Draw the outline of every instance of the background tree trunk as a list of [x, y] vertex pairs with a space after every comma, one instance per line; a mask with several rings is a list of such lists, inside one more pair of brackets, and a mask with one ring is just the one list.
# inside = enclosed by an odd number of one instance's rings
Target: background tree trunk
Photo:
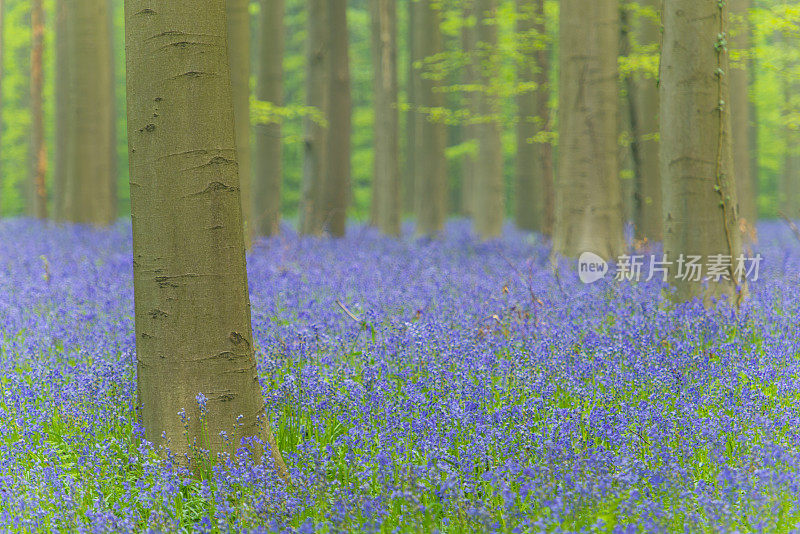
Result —
[[[783, 167], [778, 186], [779, 208], [781, 214], [793, 220], [800, 219], [800, 132], [790, 126], [785, 126], [786, 147], [784, 157]], [[795, 109], [793, 100], [800, 94], [800, 83], [786, 82], [784, 93], [785, 106], [787, 110]]]
[[371, 0], [370, 7], [372, 30], [372, 53], [374, 69], [375, 115], [375, 168], [372, 203], [374, 216], [373, 222], [383, 233], [393, 236], [400, 236], [401, 196], [399, 162], [399, 114], [397, 106], [398, 101], [396, 4], [395, 0]]
[[31, 121], [32, 141], [31, 150], [32, 156], [33, 196], [33, 215], [41, 220], [47, 218], [47, 192], [45, 180], [47, 159], [44, 138], [43, 91], [44, 15], [43, 11], [42, 0], [33, 0], [31, 4], [31, 19], [32, 37], [31, 60]]
[[348, 45], [349, 36], [347, 29], [347, 0], [329, 0], [330, 63], [329, 86], [329, 114], [327, 162], [326, 178], [324, 184], [324, 222], [332, 236], [341, 237], [346, 234], [347, 209], [350, 195], [351, 149], [350, 137], [351, 133], [351, 105]]
[[[130, 0], [125, 3], [127, 63], [128, 129], [131, 176], [138, 403], [146, 437], [157, 446], [165, 443], [179, 459], [185, 454], [197, 457], [189, 444], [196, 439], [197, 445], [214, 453], [225, 451], [233, 455], [243, 437], [258, 436], [271, 446], [274, 459], [285, 473], [265, 415], [263, 393], [258, 381], [252, 338], [231, 86], [227, 55], [225, 0], [188, 0], [160, 3], [155, 7], [147, 0]], [[195, 397], [201, 392], [207, 398], [204, 416]], [[179, 416], [181, 410], [187, 414], [188, 442]], [[225, 441], [219, 432], [227, 432], [231, 439]], [[261, 434], [259, 418], [268, 434]]]
[[517, 0], [517, 31], [520, 35], [522, 52], [518, 69], [519, 83], [534, 82], [535, 89], [521, 93], [517, 98], [519, 120], [517, 124], [516, 195], [516, 223], [519, 228], [548, 234], [552, 232], [554, 183], [551, 144], [532, 141], [535, 136], [549, 128], [550, 118], [549, 101], [550, 97], [549, 74], [549, 47], [545, 45], [546, 30], [544, 8], [544, 0]]
[[[444, 96], [440, 91], [441, 81], [420, 76], [416, 91], [417, 101], [422, 109], [416, 115], [415, 155], [416, 159], [415, 203], [417, 218], [417, 234], [431, 236], [442, 232], [447, 214], [446, 199], [447, 190], [446, 139], [446, 128], [444, 124], [432, 122], [428, 117], [427, 109], [444, 107]], [[427, 58], [442, 52], [442, 38], [439, 26], [440, 13], [433, 0], [417, 0], [415, 4], [415, 24], [419, 28], [415, 33], [416, 40], [414, 46], [419, 58]]]
[[[731, 256], [734, 263], [741, 252], [740, 239], [735, 212], [736, 196], [730, 134], [728, 54], [717, 37], [727, 31], [727, 7], [716, 0], [665, 0], [663, 14], [664, 30], [660, 80], [661, 112], [661, 167], [663, 180], [664, 224], [664, 250], [671, 261], [677, 262], [680, 255], [700, 255], [705, 263], [711, 255]], [[694, 297], [735, 296], [737, 291], [733, 281], [710, 282], [706, 290], [703, 283], [676, 279], [678, 264], [671, 267], [671, 281], [676, 285], [675, 300], [684, 301]]]
[[736, 16], [737, 22], [731, 36], [729, 47], [743, 55], [737, 65], [730, 69], [730, 92], [733, 153], [733, 167], [735, 176], [740, 219], [749, 225], [753, 225], [757, 220], [756, 188], [751, 161], [751, 124], [751, 108], [749, 96], [750, 80], [750, 59], [746, 56], [750, 53], [751, 41], [749, 18], [749, 10], [751, 6], [751, 0], [729, 0], [730, 13]]
[[[466, 4], [462, 15], [464, 22], [461, 34], [461, 46], [466, 59], [463, 71], [462, 82], [467, 88], [464, 93], [464, 103], [471, 116], [478, 116], [478, 95], [474, 89], [479, 83], [478, 73], [479, 63], [476, 58], [476, 43], [477, 39], [475, 24], [475, 0], [470, 0]], [[476, 181], [475, 154], [471, 151], [462, 156], [461, 213], [468, 217], [474, 217], [476, 212]], [[477, 145], [477, 126], [471, 119], [461, 128], [461, 142]]]
[[63, 214], [65, 219], [72, 222], [105, 225], [114, 221], [115, 216], [111, 199], [111, 179], [112, 105], [111, 100], [112, 88], [110, 33], [107, 0], [66, 0], [65, 5], [68, 12], [67, 21], [70, 25], [67, 31], [68, 75], [67, 89], [70, 93], [66, 127], [58, 132], [66, 136], [65, 176]]
[[[276, 122], [269, 124], [257, 124], [255, 128], [256, 136], [256, 144], [255, 173], [253, 186], [254, 216], [254, 231], [261, 236], [272, 236], [280, 231], [280, 200], [282, 177], [282, 150], [281, 125]], [[257, 89], [257, 100], [274, 103], [278, 107], [283, 105], [284, 7], [284, 0], [262, 0], [261, 5], [260, 38], [260, 68]]]
[[417, 9], [413, 0], [407, 0], [408, 12], [407, 44], [409, 56], [406, 86], [407, 98], [409, 107], [404, 116], [405, 120], [405, 153], [403, 175], [403, 187], [401, 188], [403, 197], [403, 213], [413, 213], [415, 206], [415, 194], [414, 190], [416, 181], [415, 165], [417, 160], [415, 153], [416, 139], [417, 89], [419, 85], [418, 74], [415, 63], [419, 58], [415, 44], [417, 37], [416, 15]]
[[[322, 190], [326, 177], [327, 147], [327, 127], [307, 117], [304, 121], [304, 154], [301, 202], [299, 216], [301, 233], [319, 235], [322, 231], [323, 220], [322, 209]], [[329, 54], [330, 40], [328, 20], [328, 0], [307, 0], [308, 22], [306, 94], [306, 104], [319, 110], [324, 117], [328, 118], [329, 102]]]
[[[629, 80], [628, 88], [632, 122], [632, 136], [636, 151], [635, 164], [634, 222], [636, 239], [646, 239], [651, 242], [660, 242], [663, 238], [661, 187], [658, 134], [659, 128], [658, 120], [660, 107], [657, 80], [638, 73]], [[635, 21], [632, 30], [637, 44], [645, 46], [661, 43], [661, 30], [658, 21], [643, 15]], [[643, 7], [648, 7], [659, 17], [661, 0], [646, 0], [641, 2]]]
[[232, 84], [237, 156], [239, 171], [245, 241], [245, 247], [250, 248], [253, 233], [251, 188], [250, 127], [249, 105], [250, 93], [250, 25], [249, 0], [227, 0], [226, 7], [228, 30], [228, 50]]
[[492, 90], [499, 76], [499, 68], [496, 55], [497, 40], [496, 9], [495, 0], [476, 0], [476, 33], [478, 44], [479, 72], [481, 83], [481, 90], [478, 95], [478, 109], [480, 120], [477, 128], [479, 151], [475, 162], [477, 189], [475, 225], [478, 234], [484, 239], [500, 237], [505, 216], [505, 188], [503, 172], [503, 158], [499, 118], [500, 114], [498, 98]]
[[56, 62], [55, 69], [55, 128], [54, 171], [53, 184], [54, 188], [53, 209], [55, 220], [61, 221], [65, 219], [65, 200], [68, 169], [69, 132], [70, 128], [69, 123], [70, 111], [73, 107], [69, 71], [71, 60], [68, 48], [71, 41], [68, 34], [71, 25], [68, 20], [69, 14], [68, 0], [57, 0], [55, 20]]
[[619, 38], [619, 15], [617, 2], [613, 0], [597, 0], [589, 3], [579, 0], [563, 0], [561, 4], [560, 25], [560, 103], [559, 170], [556, 188], [556, 221], [554, 231], [554, 246], [556, 251], [566, 256], [577, 256], [588, 250], [607, 258], [615, 258], [624, 248], [621, 191], [618, 172], [617, 123], [618, 108], [617, 87], [617, 54]]

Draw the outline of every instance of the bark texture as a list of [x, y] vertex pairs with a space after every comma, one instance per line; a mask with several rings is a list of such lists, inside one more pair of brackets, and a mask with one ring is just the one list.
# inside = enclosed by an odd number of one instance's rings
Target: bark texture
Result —
[[329, 104], [329, 114], [327, 162], [326, 176], [323, 189], [324, 225], [333, 237], [345, 236], [348, 204], [350, 199], [350, 181], [351, 163], [350, 158], [351, 114], [350, 76], [349, 71], [347, 17], [347, 0], [328, 0], [330, 42]]
[[[427, 111], [433, 108], [444, 107], [444, 95], [440, 90], [441, 82], [428, 76], [418, 76], [416, 91], [417, 100], [420, 109], [416, 115], [415, 156], [415, 209], [417, 217], [417, 234], [431, 236], [441, 233], [446, 219], [447, 172], [445, 152], [446, 146], [446, 128], [444, 124], [430, 121]], [[419, 0], [414, 3], [415, 9], [415, 23], [418, 27], [415, 37], [415, 52], [421, 58], [429, 58], [443, 51], [442, 37], [439, 25], [440, 14], [435, 0]]]
[[32, 37], [31, 60], [31, 123], [32, 140], [31, 148], [32, 156], [33, 198], [33, 215], [41, 220], [47, 218], [47, 193], [45, 180], [47, 161], [44, 136], [43, 95], [43, 60], [44, 38], [44, 17], [42, 0], [32, 0], [31, 5], [31, 21]]
[[756, 186], [751, 161], [751, 108], [749, 96], [750, 80], [750, 62], [748, 56], [751, 45], [751, 35], [748, 15], [752, 0], [729, 0], [730, 12], [737, 20], [732, 32], [729, 47], [741, 53], [740, 61], [730, 69], [730, 91], [733, 155], [733, 167], [735, 175], [740, 220], [749, 225], [753, 225], [757, 220]]
[[[128, 126], [132, 203], [138, 406], [147, 439], [158, 445], [168, 446], [178, 459], [198, 457], [193, 444], [213, 452], [234, 453], [242, 438], [258, 436], [270, 447], [281, 472], [286, 473], [266, 420], [263, 394], [257, 375], [253, 350], [231, 85], [227, 54], [225, 0], [187, 0], [154, 4], [148, 0], [130, 0], [125, 3], [127, 70]], [[207, 398], [204, 410], [195, 398], [201, 393]], [[177, 413], [184, 411], [187, 417], [186, 428]]]
[[372, 206], [374, 224], [386, 235], [400, 236], [401, 206], [399, 156], [399, 125], [398, 98], [396, 4], [395, 0], [373, 0], [370, 4], [372, 44], [372, 54], [374, 69], [375, 121], [375, 159]]
[[495, 238], [501, 236], [505, 213], [505, 199], [499, 103], [494, 88], [500, 73], [496, 52], [497, 42], [496, 0], [476, 0], [476, 33], [478, 44], [479, 71], [481, 84], [481, 89], [478, 95], [478, 115], [480, 121], [477, 128], [478, 142], [478, 156], [475, 162], [476, 177], [475, 228], [479, 236], [484, 239]]
[[251, 160], [249, 102], [250, 96], [250, 27], [249, 0], [226, 0], [226, 10], [228, 29], [228, 50], [233, 96], [237, 159], [239, 167], [243, 222], [245, 233], [245, 245], [249, 248], [253, 233], [251, 186]]
[[67, 221], [99, 225], [107, 225], [114, 221], [115, 216], [112, 198], [112, 131], [113, 117], [112, 95], [111, 48], [107, 0], [65, 0], [68, 27], [67, 33], [67, 89], [69, 93], [67, 99], [66, 126], [57, 130], [67, 138], [60, 141], [66, 147], [64, 185], [63, 216]]
[[535, 87], [519, 94], [517, 98], [518, 112], [518, 121], [516, 129], [517, 141], [516, 196], [516, 223], [519, 228], [548, 235], [552, 232], [554, 200], [554, 183], [551, 144], [543, 142], [534, 142], [534, 138], [540, 133], [549, 129], [550, 118], [549, 101], [550, 97], [548, 48], [545, 43], [546, 29], [545, 25], [544, 0], [517, 0], [517, 32], [521, 37], [518, 77], [520, 83], [533, 83]]
[[[327, 126], [307, 117], [304, 121], [304, 153], [301, 203], [299, 217], [300, 233], [317, 235], [321, 234], [323, 225], [323, 187], [326, 177], [327, 147]], [[308, 24], [306, 88], [306, 104], [318, 110], [324, 117], [328, 118], [329, 102], [329, 52], [330, 40], [328, 20], [328, 0], [307, 0]]]
[[561, 4], [560, 25], [560, 103], [559, 170], [556, 189], [556, 218], [554, 232], [554, 247], [557, 252], [572, 258], [588, 250], [606, 258], [615, 258], [624, 248], [621, 191], [618, 169], [617, 120], [619, 105], [617, 95], [617, 54], [619, 39], [619, 22], [618, 3], [614, 0], [597, 0], [589, 3], [579, 0], [563, 0]]
[[[736, 196], [731, 148], [728, 61], [728, 53], [718, 36], [727, 32], [728, 6], [715, 0], [665, 0], [663, 13], [664, 33], [660, 80], [661, 112], [661, 167], [663, 180], [664, 250], [671, 260], [676, 262], [681, 254], [701, 256], [706, 263], [711, 255], [731, 256], [734, 263], [742, 251], [735, 210]], [[740, 298], [730, 272], [727, 280], [705, 282], [677, 279], [678, 263], [671, 267], [671, 280], [675, 286], [674, 299], [681, 302], [700, 296], [707, 303], [711, 297], [723, 296]]]
[[[280, 228], [280, 198], [282, 178], [282, 155], [281, 124], [277, 123], [257, 124], [255, 128], [256, 144], [255, 171], [253, 187], [253, 196], [254, 232], [260, 236], [271, 236], [277, 234]], [[260, 26], [260, 67], [257, 88], [257, 100], [270, 102], [278, 106], [283, 106], [284, 8], [284, 0], [262, 0]]]

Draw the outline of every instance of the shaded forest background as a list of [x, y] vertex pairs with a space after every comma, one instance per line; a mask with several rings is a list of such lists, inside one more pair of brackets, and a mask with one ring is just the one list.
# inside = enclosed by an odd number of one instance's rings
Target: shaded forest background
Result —
[[[759, 218], [775, 218], [784, 210], [781, 184], [799, 179], [789, 174], [800, 151], [800, 91], [795, 91], [800, 73], [800, 36], [792, 33], [792, 22], [800, 17], [800, 6], [777, 0], [754, 1], [748, 20], [733, 16], [731, 32], [752, 31], [752, 49], [730, 51], [734, 65], [749, 65], [752, 139], [751, 159], [757, 177]], [[30, 108], [31, 8], [30, 0], [5, 0], [3, 8], [3, 33], [0, 159], [0, 215], [15, 216], [31, 213], [31, 112]], [[305, 0], [286, 0], [284, 74], [284, 105], [281, 109], [251, 101], [251, 125], [277, 119], [282, 122], [283, 154], [282, 217], [296, 219], [300, 200], [303, 162], [303, 121], [308, 112], [305, 103], [307, 12]], [[360, 220], [369, 219], [373, 181], [374, 99], [368, 0], [351, 0], [348, 4], [352, 113], [352, 171], [350, 217]], [[462, 30], [468, 22], [458, 0], [447, 0], [441, 3], [445, 52], [418, 65], [424, 74], [443, 80], [447, 106], [437, 116], [448, 124], [448, 209], [451, 214], [462, 214], [462, 175], [466, 158], [478, 152], [476, 141], [463, 141], [464, 121], [458, 118], [467, 98], [461, 85], [463, 65]], [[514, 95], [525, 88], [517, 79], [516, 59], [523, 37], [516, 30], [515, 1], [501, 0], [497, 12], [498, 46], [493, 52], [501, 69], [491, 91], [501, 100], [503, 120], [502, 148], [508, 215], [514, 213], [514, 184], [517, 112]], [[125, 66], [123, 9], [121, 0], [110, 1], [114, 52], [118, 217], [130, 213], [125, 108]], [[48, 165], [46, 173], [48, 204], [52, 203], [55, 142], [55, 0], [44, 0], [44, 123]], [[545, 3], [547, 35], [540, 36], [549, 53], [552, 119], [547, 131], [533, 142], [552, 143], [557, 151], [558, 60], [558, 1], [550, 0]], [[658, 47], [636, 43], [633, 31], [628, 46], [620, 39], [620, 97], [625, 98], [625, 80], [632, 76], [658, 77]], [[401, 129], [405, 130], [408, 117], [409, 30], [407, 1], [398, 3], [398, 70], [400, 87]], [[634, 176], [630, 150], [631, 138], [627, 121], [623, 117], [619, 136], [620, 164], [627, 220], [632, 220]], [[251, 2], [251, 95], [255, 95], [255, 82], [258, 72], [259, 2]], [[621, 15], [630, 27], [638, 18], [652, 16], [635, 2], [621, 2]], [[406, 136], [401, 134], [401, 162], [406, 162]]]

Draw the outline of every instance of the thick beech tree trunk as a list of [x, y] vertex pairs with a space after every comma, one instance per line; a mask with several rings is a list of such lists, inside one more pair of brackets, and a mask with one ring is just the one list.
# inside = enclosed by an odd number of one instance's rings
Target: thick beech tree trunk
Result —
[[66, 136], [66, 140], [59, 140], [66, 147], [64, 185], [63, 218], [72, 222], [106, 225], [114, 221], [115, 217], [112, 195], [112, 120], [113, 108], [111, 100], [112, 88], [110, 27], [106, 0], [66, 0], [65, 5], [69, 27], [66, 32], [68, 65], [66, 69], [68, 95], [66, 99], [68, 105], [65, 128], [58, 128], [58, 133]]
[[333, 237], [345, 236], [348, 204], [350, 199], [351, 145], [350, 141], [351, 131], [351, 100], [348, 49], [349, 51], [347, 24], [347, 0], [328, 0], [330, 42], [329, 105], [329, 116], [327, 162], [326, 177], [323, 190], [324, 194], [324, 225]]
[[618, 168], [617, 125], [619, 103], [617, 95], [617, 54], [619, 39], [619, 14], [617, 0], [562, 0], [560, 19], [560, 103], [559, 170], [556, 188], [556, 218], [554, 232], [554, 247], [557, 252], [572, 257], [589, 250], [606, 258], [614, 258], [624, 250], [622, 204]]
[[549, 102], [550, 97], [548, 48], [545, 44], [546, 29], [545, 25], [544, 0], [517, 0], [517, 32], [521, 36], [520, 47], [521, 54], [518, 69], [518, 76], [521, 83], [535, 83], [534, 89], [520, 93], [517, 98], [519, 116], [517, 126], [516, 211], [516, 223], [519, 228], [548, 234], [552, 233], [554, 198], [554, 184], [551, 143], [533, 141], [536, 136], [549, 128], [550, 119]]
[[498, 99], [493, 90], [500, 74], [496, 51], [497, 43], [496, 4], [495, 0], [477, 0], [475, 5], [476, 11], [476, 35], [478, 43], [479, 74], [481, 83], [481, 90], [478, 95], [478, 113], [480, 120], [477, 126], [478, 148], [478, 156], [475, 162], [476, 195], [475, 210], [475, 230], [484, 239], [499, 237], [502, 232], [505, 213], [505, 199], [499, 104]]
[[[304, 121], [304, 155], [301, 200], [299, 219], [300, 233], [318, 235], [323, 231], [323, 186], [326, 179], [327, 149], [327, 127], [307, 117]], [[327, 120], [329, 107], [329, 86], [330, 39], [328, 19], [328, 0], [307, 0], [308, 24], [306, 88], [306, 105], [317, 109]]]
[[249, 0], [226, 0], [226, 8], [228, 31], [228, 50], [232, 84], [236, 142], [241, 192], [243, 222], [245, 231], [245, 245], [249, 248], [253, 234], [251, 184], [250, 127], [249, 107], [250, 91], [250, 25]]
[[[446, 128], [444, 124], [431, 121], [427, 112], [431, 108], [440, 108], [444, 106], [444, 94], [439, 90], [441, 82], [430, 77], [419, 76], [415, 91], [420, 111], [416, 114], [415, 155], [415, 203], [417, 234], [432, 236], [443, 232], [447, 212], [446, 204], [447, 186], [447, 170], [445, 153], [446, 145]], [[415, 24], [418, 28], [415, 34], [415, 52], [421, 60], [441, 53], [443, 49], [442, 37], [439, 25], [440, 14], [436, 3], [432, 0], [417, 0], [415, 4]]]
[[[125, 3], [127, 70], [128, 128], [132, 203], [138, 406], [148, 441], [169, 447], [180, 461], [185, 455], [197, 459], [195, 444], [214, 453], [225, 452], [233, 455], [243, 438], [258, 436], [269, 446], [281, 472], [286, 473], [265, 417], [264, 399], [254, 359], [234, 125], [233, 102], [227, 54], [225, 0], [186, 0], [154, 4], [147, 0], [129, 0]], [[186, 413], [188, 438], [178, 412]], [[207, 400], [198, 403], [198, 394], [203, 394]]]
[[705, 264], [712, 255], [722, 255], [735, 262], [741, 252], [740, 237], [735, 210], [736, 196], [731, 147], [728, 53], [719, 37], [727, 31], [728, 7], [716, 0], [665, 0], [663, 17], [664, 30], [660, 80], [661, 112], [661, 168], [663, 180], [664, 238], [664, 251], [675, 264], [671, 268], [671, 278], [676, 288], [673, 298], [679, 302], [702, 296], [706, 302], [716, 296], [739, 297], [731, 268], [727, 280], [704, 282], [677, 278], [679, 255], [699, 255]]
[[395, 0], [372, 0], [370, 4], [372, 43], [372, 54], [374, 69], [375, 117], [375, 163], [372, 204], [373, 208], [373, 224], [387, 235], [398, 236], [400, 232], [401, 206], [399, 156], [399, 125], [398, 98], [396, 4]]
[[[253, 187], [253, 209], [254, 231], [261, 236], [271, 236], [279, 233], [280, 217], [280, 199], [282, 176], [282, 155], [281, 126], [278, 122], [269, 124], [257, 124], [255, 128], [256, 142], [255, 173]], [[260, 34], [260, 68], [257, 86], [257, 100], [273, 103], [277, 106], [283, 106], [284, 7], [284, 0], [262, 0], [261, 7]]]

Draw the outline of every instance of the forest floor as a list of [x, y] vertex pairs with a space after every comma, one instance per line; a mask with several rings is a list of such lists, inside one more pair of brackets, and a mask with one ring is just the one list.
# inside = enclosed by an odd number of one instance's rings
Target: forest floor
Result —
[[295, 484], [287, 488], [276, 480], [271, 467], [240, 457], [194, 478], [160, 461], [142, 438], [134, 413], [135, 369], [130, 225], [122, 224], [108, 230], [47, 226], [24, 219], [0, 222], [0, 524], [14, 530], [121, 532], [131, 531], [434, 532], [497, 531], [789, 531], [800, 525], [800, 298], [800, 246], [779, 223], [762, 223], [757, 251], [765, 257], [759, 277], [738, 316], [725, 306], [710, 312], [697, 305], [666, 306], [660, 283], [580, 282], [572, 265], [550, 266], [548, 247], [509, 228], [502, 240], [481, 244], [471, 237], [465, 222], [452, 223], [443, 240], [388, 239], [357, 225], [344, 240], [299, 238], [289, 229], [283, 237], [257, 243], [248, 258], [253, 321], [261, 377], [274, 430]]

